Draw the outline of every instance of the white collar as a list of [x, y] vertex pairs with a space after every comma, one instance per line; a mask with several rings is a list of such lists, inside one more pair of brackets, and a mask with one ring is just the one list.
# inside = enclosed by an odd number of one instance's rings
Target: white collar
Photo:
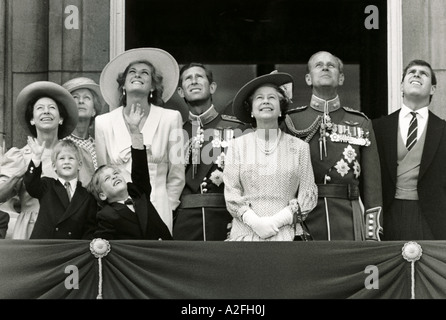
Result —
[[65, 186], [65, 182], [69, 182], [72, 190], [74, 190], [77, 184], [78, 179], [76, 178], [73, 179], [68, 181], [69, 180], [65, 180], [59, 177], [58, 180], [63, 184], [61, 185]]
[[[427, 118], [429, 110], [428, 107], [428, 105], [417, 110], [415, 112], [423, 118]], [[410, 113], [414, 111], [408, 107], [403, 103], [401, 109], [401, 117], [403, 118], [410, 114]]]

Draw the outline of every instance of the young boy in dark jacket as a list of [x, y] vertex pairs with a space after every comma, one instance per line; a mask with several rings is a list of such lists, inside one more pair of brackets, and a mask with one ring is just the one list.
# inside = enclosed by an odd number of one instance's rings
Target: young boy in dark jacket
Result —
[[39, 212], [30, 239], [93, 239], [93, 234], [96, 228], [96, 220], [97, 204], [94, 198], [81, 183], [78, 178], [79, 170], [82, 165], [80, 152], [76, 144], [68, 140], [62, 140], [57, 143], [52, 152], [52, 162], [58, 178], [42, 177], [41, 157], [45, 146], [45, 141], [41, 146], [36, 138], [28, 137], [28, 144], [32, 151], [32, 158], [24, 177], [24, 181], [27, 192], [33, 197], [38, 199], [40, 204]]
[[132, 162], [131, 177], [132, 181], [127, 184], [119, 169], [112, 165], [103, 165], [97, 169], [90, 182], [88, 189], [94, 196], [102, 208], [97, 213], [98, 227], [94, 237], [112, 240], [137, 239], [148, 240], [172, 240], [172, 236], [168, 228], [161, 218], [150, 200], [151, 188], [146, 149], [139, 127], [143, 115], [140, 108], [132, 105], [130, 114], [124, 116], [131, 134], [132, 144], [131, 148]]

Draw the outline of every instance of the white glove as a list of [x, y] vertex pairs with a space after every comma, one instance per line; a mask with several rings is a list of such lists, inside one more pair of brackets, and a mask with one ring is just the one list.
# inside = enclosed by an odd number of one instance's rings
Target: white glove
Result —
[[284, 226], [287, 225], [291, 225], [293, 221], [293, 215], [289, 205], [278, 212], [273, 216], [271, 218], [276, 228], [279, 229]]
[[271, 217], [259, 217], [252, 209], [248, 209], [242, 216], [243, 222], [253, 229], [254, 232], [260, 237], [264, 239], [271, 237], [277, 234], [279, 230], [275, 225], [275, 223]]

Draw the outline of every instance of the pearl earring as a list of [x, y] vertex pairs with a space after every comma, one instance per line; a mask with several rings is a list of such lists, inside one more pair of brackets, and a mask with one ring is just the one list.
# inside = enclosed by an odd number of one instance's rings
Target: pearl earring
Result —
[[63, 121], [61, 119], [59, 122], [59, 125], [62, 125], [63, 123]]
[[251, 118], [254, 118], [253, 114], [251, 112]]
[[150, 91], [150, 96], [149, 96], [152, 100], [153, 96], [153, 91]]
[[35, 124], [34, 120], [31, 120], [30, 123], [33, 127]]
[[123, 88], [122, 91], [123, 96], [127, 95], [126, 94], [125, 88]]

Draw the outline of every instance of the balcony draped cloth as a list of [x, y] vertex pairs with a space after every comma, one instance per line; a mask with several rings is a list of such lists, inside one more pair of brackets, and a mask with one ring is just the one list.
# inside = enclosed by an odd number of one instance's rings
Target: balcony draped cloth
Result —
[[[242, 242], [142, 241], [129, 240], [125, 241], [110, 241], [111, 250], [102, 260], [102, 299], [349, 299], [409, 299], [446, 298], [446, 241], [418, 241], [423, 253], [417, 261], [410, 262], [403, 257], [402, 249], [406, 241], [370, 242], [339, 241], [303, 242], [268, 242], [262, 243]], [[98, 294], [99, 270], [98, 260], [90, 251], [90, 242], [86, 240], [1, 240], [0, 245], [0, 299], [96, 299]], [[72, 270], [78, 270], [78, 289], [67, 289], [66, 285], [73, 282], [76, 277]], [[379, 287], [370, 289], [371, 283]]]

